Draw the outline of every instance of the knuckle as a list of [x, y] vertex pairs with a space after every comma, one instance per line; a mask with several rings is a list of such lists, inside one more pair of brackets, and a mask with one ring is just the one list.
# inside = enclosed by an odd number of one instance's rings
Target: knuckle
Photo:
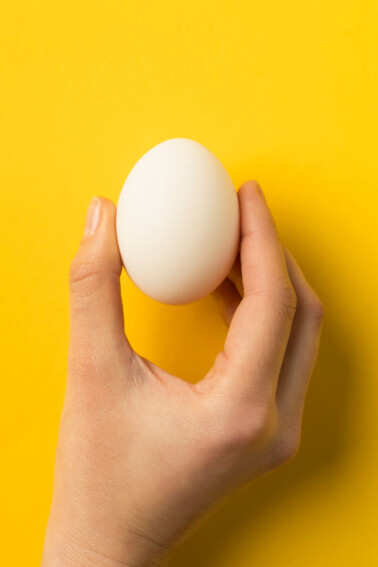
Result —
[[285, 285], [287, 286], [283, 286], [280, 292], [281, 303], [287, 310], [295, 312], [297, 304], [297, 296], [294, 289], [292, 285]]
[[296, 311], [297, 303], [297, 297], [294, 289], [292, 285], [285, 282], [283, 285], [277, 287], [272, 290], [270, 295], [269, 300], [274, 312], [284, 319], [293, 318]]
[[76, 256], [71, 263], [69, 271], [69, 285], [71, 292], [75, 293], [78, 290], [82, 290], [88, 293], [95, 290], [98, 286], [98, 282], [99, 270], [97, 266], [97, 262], [95, 258], [82, 259], [80, 256]]
[[276, 466], [279, 466], [283, 464], [287, 463], [294, 459], [297, 454], [299, 450], [301, 438], [300, 431], [295, 430], [286, 431], [282, 436], [280, 436], [275, 446], [274, 453], [274, 458]]
[[92, 262], [88, 261], [84, 261], [77, 255], [72, 261], [70, 266], [69, 273], [69, 283], [74, 285], [78, 282], [85, 280], [93, 273], [93, 269]]
[[311, 291], [309, 294], [308, 301], [308, 312], [310, 317], [314, 324], [317, 329], [321, 326], [324, 316], [324, 305], [315, 292]]
[[221, 442], [226, 449], [235, 449], [242, 448], [261, 442], [268, 436], [272, 426], [273, 418], [271, 409], [268, 405], [256, 408], [252, 408], [246, 413], [237, 415], [233, 415], [229, 422], [225, 422]]

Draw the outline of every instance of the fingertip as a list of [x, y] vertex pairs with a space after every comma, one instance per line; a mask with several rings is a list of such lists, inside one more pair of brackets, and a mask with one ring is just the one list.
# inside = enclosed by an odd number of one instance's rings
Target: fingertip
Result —
[[99, 197], [101, 203], [102, 219], [99, 232], [101, 232], [101, 246], [103, 258], [106, 264], [110, 265], [119, 273], [121, 272], [122, 264], [116, 231], [116, 206], [110, 199], [103, 197]]
[[251, 196], [256, 195], [256, 194], [261, 197], [265, 200], [265, 196], [258, 181], [254, 179], [250, 179], [250, 180], [245, 181], [240, 187], [238, 192], [240, 196], [244, 197], [244, 195]]
[[114, 222], [115, 224], [116, 212], [116, 206], [113, 201], [105, 197], [99, 196], [97, 198], [98, 202], [99, 201], [102, 213], [103, 213], [103, 219], [108, 222]]
[[83, 235], [79, 246], [71, 265], [70, 275], [70, 279], [74, 278], [73, 274], [77, 272], [77, 266], [80, 266], [80, 274], [83, 270], [86, 272], [94, 272], [99, 270], [114, 271], [120, 274], [122, 266], [116, 233], [116, 206], [112, 201], [104, 197], [96, 196], [91, 199], [87, 210]]
[[83, 239], [86, 239], [94, 234], [99, 224], [101, 216], [101, 200], [95, 195], [91, 200], [88, 207], [86, 215], [83, 235]]
[[116, 208], [115, 204], [110, 200], [104, 197], [98, 196], [94, 196], [90, 201], [87, 209], [82, 240], [85, 241], [101, 232], [103, 232], [104, 228], [108, 230], [112, 228], [113, 224], [115, 227]]

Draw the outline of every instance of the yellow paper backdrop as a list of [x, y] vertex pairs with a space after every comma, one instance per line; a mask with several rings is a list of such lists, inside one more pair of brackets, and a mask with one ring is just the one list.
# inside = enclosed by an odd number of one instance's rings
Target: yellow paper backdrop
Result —
[[[0, 455], [0, 566], [38, 566], [51, 496], [55, 444], [64, 391], [68, 324], [67, 272], [81, 235], [87, 204], [93, 195], [104, 195], [116, 201], [127, 174], [138, 158], [154, 145], [170, 137], [191, 137], [211, 149], [225, 165], [237, 186], [250, 177], [262, 184], [285, 244], [292, 250], [326, 307], [322, 347], [309, 392], [300, 453], [293, 462], [241, 490], [173, 555], [171, 565], [179, 567], [332, 566], [378, 565], [376, 538], [378, 497], [377, 480], [378, 387], [377, 194], [377, 37], [378, 3], [373, 0], [300, 1], [140, 0], [2, 0], [0, 4], [0, 245], [1, 259], [0, 298], [1, 312]], [[188, 380], [197, 381], [209, 368], [227, 333], [211, 297], [185, 307], [162, 306], [146, 297], [122, 274], [127, 333], [136, 351]]]

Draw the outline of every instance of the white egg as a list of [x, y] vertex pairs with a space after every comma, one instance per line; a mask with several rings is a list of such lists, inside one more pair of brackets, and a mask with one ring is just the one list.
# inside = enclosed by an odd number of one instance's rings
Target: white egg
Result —
[[240, 237], [240, 223], [237, 193], [230, 177], [223, 165], [209, 150], [199, 143], [185, 138], [173, 138], [156, 145], [140, 158], [130, 172], [124, 184], [118, 201], [116, 229], [121, 256], [126, 272], [139, 289], [152, 298], [165, 304], [184, 305], [197, 300], [212, 292], [226, 277], [237, 255]]

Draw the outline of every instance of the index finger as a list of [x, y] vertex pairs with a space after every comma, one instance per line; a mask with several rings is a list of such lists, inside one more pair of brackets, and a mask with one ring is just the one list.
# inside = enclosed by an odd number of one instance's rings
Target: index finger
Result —
[[272, 216], [257, 181], [247, 181], [240, 188], [238, 194], [241, 216], [241, 240], [240, 257], [244, 296], [233, 316], [226, 339], [223, 352], [222, 374], [216, 382], [225, 381], [227, 388], [239, 398], [248, 399], [274, 400], [281, 366], [289, 337], [296, 306], [296, 298], [287, 269], [283, 248]]

